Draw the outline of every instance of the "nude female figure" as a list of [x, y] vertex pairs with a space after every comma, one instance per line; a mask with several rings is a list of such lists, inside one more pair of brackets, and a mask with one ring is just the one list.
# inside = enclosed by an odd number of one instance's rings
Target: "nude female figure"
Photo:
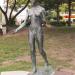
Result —
[[27, 11], [28, 15], [27, 13], [27, 18], [25, 20], [15, 31], [16, 32], [26, 25], [26, 21], [29, 17], [31, 21], [31, 23], [29, 27], [29, 41], [31, 52], [32, 65], [33, 69], [33, 73], [35, 73], [37, 71], [36, 64], [36, 57], [35, 52], [36, 54], [35, 45], [35, 41], [37, 43], [39, 50], [39, 51], [43, 58], [45, 62], [45, 66], [48, 66], [48, 62], [46, 54], [43, 47], [43, 36], [44, 38], [42, 26], [43, 22], [45, 22], [45, 9], [39, 5], [38, 6], [37, 0], [30, 0], [31, 2], [32, 7]]

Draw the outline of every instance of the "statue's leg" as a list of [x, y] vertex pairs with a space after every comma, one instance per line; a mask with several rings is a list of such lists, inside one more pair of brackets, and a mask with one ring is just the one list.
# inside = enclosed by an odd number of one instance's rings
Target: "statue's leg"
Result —
[[47, 58], [46, 53], [43, 47], [43, 37], [44, 39], [43, 33], [40, 33], [40, 31], [37, 35], [37, 40], [39, 51], [45, 61], [45, 66], [47, 67], [49, 64]]
[[31, 32], [29, 32], [29, 41], [30, 47], [31, 57], [32, 63], [33, 73], [35, 73], [37, 71], [36, 66], [36, 56], [35, 52], [36, 54], [35, 45], [35, 37], [33, 33]]

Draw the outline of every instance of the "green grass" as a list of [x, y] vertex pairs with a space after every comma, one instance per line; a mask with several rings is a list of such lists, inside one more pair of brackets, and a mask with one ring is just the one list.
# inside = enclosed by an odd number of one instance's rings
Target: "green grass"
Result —
[[18, 61], [20, 62], [15, 62], [14, 64], [3, 66], [0, 67], [0, 72], [3, 71], [14, 71], [17, 70], [15, 71], [19, 70], [23, 70], [28, 71], [26, 70], [31, 70], [31, 64], [27, 62], [23, 61], [25, 62], [22, 61]]
[[[0, 62], [2, 62], [6, 60], [7, 60], [11, 59], [10, 60], [14, 59], [18, 56], [20, 56], [26, 54], [27, 54], [28, 50], [29, 50], [28, 47], [27, 39], [24, 38], [26, 37], [22, 37], [22, 38], [19, 36], [13, 36], [11, 37], [1, 37], [0, 40]], [[25, 43], [25, 41], [26, 41], [26, 42]]]
[[[44, 29], [45, 33], [44, 46], [46, 50], [47, 56], [50, 64], [56, 69], [61, 68], [59, 67], [63, 68], [75, 69], [74, 66], [75, 68], [75, 65], [71, 62], [73, 61], [74, 63], [75, 53], [75, 28], [46, 28]], [[10, 35], [0, 36], [0, 72], [3, 71], [7, 71], [22, 70], [31, 70], [31, 61], [32, 60], [28, 61], [24, 59], [24, 61], [18, 60], [20, 61], [17, 61], [15, 60], [21, 56], [30, 56], [30, 51], [28, 41], [28, 37], [27, 32], [22, 32], [24, 33], [19, 33], [14, 35]], [[37, 49], [37, 56], [39, 63], [38, 61], [37, 66], [41, 66], [40, 67], [44, 65], [44, 62], [42, 58], [41, 60], [41, 56], [38, 51]], [[12, 62], [9, 62], [10, 61]]]

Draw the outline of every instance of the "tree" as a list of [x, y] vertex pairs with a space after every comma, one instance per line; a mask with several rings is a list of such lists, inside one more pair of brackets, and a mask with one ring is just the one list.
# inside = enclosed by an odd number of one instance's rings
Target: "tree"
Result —
[[71, 26], [71, 17], [70, 19], [71, 13], [71, 5], [72, 1], [74, 1], [75, 3], [75, 0], [47, 0], [43, 0], [43, 4], [46, 9], [49, 10], [53, 9], [57, 11], [57, 22], [59, 22], [59, 5], [63, 3], [67, 3], [68, 5], [69, 17], [68, 22], [68, 26]]
[[40, 0], [43, 5], [44, 6], [46, 10], [54, 9], [55, 8], [55, 4], [56, 0]]
[[71, 13], [71, 4], [72, 0], [68, 0], [68, 4], [69, 14], [68, 22], [68, 26], [71, 26], [71, 17], [70, 19]]
[[59, 8], [61, 1], [59, 0], [56, 1], [56, 7], [57, 17], [57, 21], [58, 25], [60, 20], [59, 19], [60, 16], [59, 13], [60, 12]]
[[67, 11], [68, 7], [68, 4], [64, 3], [62, 3], [59, 8], [62, 13], [63, 11], [63, 13]]
[[[30, 1], [31, 0], [26, 0], [26, 3], [24, 7], [18, 12], [13, 16], [12, 15], [13, 12], [16, 6], [20, 3], [21, 4], [20, 2], [17, 2], [21, 0], [18, 0], [6, 0], [6, 9], [4, 11], [3, 9], [0, 5], [0, 9], [3, 14], [5, 18], [6, 26], [9, 25], [7, 26], [11, 26], [14, 21], [16, 17], [17, 16], [26, 8]], [[7, 13], [9, 4], [11, 7], [11, 11], [9, 17], [8, 17]], [[25, 0], [22, 0], [20, 1], [22, 2]]]
[[52, 9], [56, 10], [57, 14], [57, 22], [59, 25], [59, 11], [60, 13], [59, 7], [62, 1], [60, 0], [43, 0], [42, 2], [44, 6], [46, 9], [47, 10], [51, 10]]

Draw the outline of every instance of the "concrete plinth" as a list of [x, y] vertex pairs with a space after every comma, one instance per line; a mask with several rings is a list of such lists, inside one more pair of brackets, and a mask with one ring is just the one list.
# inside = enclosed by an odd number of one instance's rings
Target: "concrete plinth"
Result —
[[1, 72], [1, 75], [27, 75], [31, 72], [23, 71], [9, 71], [5, 72]]
[[37, 69], [37, 72], [29, 74], [30, 75], [54, 75], [55, 73], [55, 72], [51, 66], [47, 66], [49, 67], [42, 67]]

